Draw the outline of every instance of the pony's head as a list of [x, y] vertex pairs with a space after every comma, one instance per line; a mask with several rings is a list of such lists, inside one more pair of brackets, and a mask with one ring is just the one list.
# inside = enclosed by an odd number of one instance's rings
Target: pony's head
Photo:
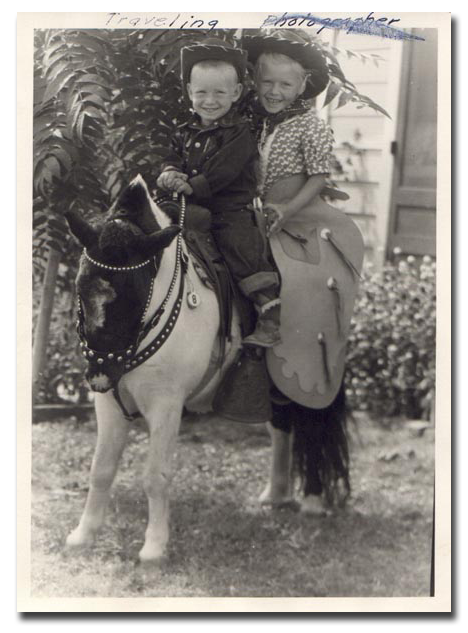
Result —
[[164, 249], [169, 246], [180, 230], [180, 226], [170, 225], [162, 228], [157, 218], [154, 206], [145, 183], [141, 177], [137, 177], [123, 192], [110, 209], [103, 222], [98, 225], [92, 225], [75, 212], [67, 212], [66, 217], [71, 231], [84, 248], [76, 283], [80, 303], [79, 326], [82, 347], [89, 364], [88, 379], [93, 389], [105, 392], [121, 376], [128, 348], [134, 343], [136, 335], [140, 328], [147, 304], [151, 297], [152, 284], [160, 264]]

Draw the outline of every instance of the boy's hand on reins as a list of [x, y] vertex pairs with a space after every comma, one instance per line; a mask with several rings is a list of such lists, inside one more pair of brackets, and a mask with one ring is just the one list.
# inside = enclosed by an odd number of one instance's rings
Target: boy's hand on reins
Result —
[[181, 179], [175, 181], [173, 185], [172, 190], [179, 194], [192, 195], [193, 191], [192, 187], [185, 181]]
[[178, 187], [181, 182], [186, 182], [189, 177], [185, 174], [176, 170], [167, 170], [160, 174], [157, 180], [157, 186], [163, 189], [170, 191], [177, 191], [176, 187]]

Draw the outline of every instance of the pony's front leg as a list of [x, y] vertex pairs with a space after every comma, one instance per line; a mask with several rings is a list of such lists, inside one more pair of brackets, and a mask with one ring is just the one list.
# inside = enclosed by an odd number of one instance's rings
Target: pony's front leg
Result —
[[265, 504], [278, 505], [290, 502], [293, 497], [293, 483], [291, 470], [292, 466], [292, 446], [293, 436], [292, 432], [288, 433], [274, 427], [269, 423], [266, 424], [271, 437], [272, 445], [270, 475], [270, 479], [266, 487], [260, 495], [259, 500], [261, 504]]
[[182, 409], [182, 403], [175, 402], [162, 404], [159, 402], [146, 416], [150, 433], [149, 446], [143, 484], [148, 500], [148, 521], [144, 545], [139, 554], [140, 561], [147, 563], [156, 561], [164, 555], [169, 536], [169, 491], [172, 475], [172, 460], [181, 419]]
[[96, 394], [95, 405], [97, 420], [97, 441], [90, 474], [90, 485], [84, 511], [78, 526], [68, 537], [66, 543], [68, 547], [77, 547], [91, 545], [97, 532], [104, 522], [105, 513], [110, 496], [110, 490], [115, 476], [119, 461], [126, 443], [129, 426], [112, 395], [107, 394]]

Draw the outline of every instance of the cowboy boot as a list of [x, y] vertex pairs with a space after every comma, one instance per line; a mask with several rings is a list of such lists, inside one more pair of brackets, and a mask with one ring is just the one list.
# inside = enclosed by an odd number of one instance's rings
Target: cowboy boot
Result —
[[267, 348], [273, 347], [281, 342], [280, 325], [280, 299], [276, 298], [269, 301], [261, 306], [260, 301], [254, 301], [256, 309], [259, 315], [254, 332], [242, 340], [244, 345], [257, 346]]
[[281, 342], [280, 327], [280, 316], [279, 277], [275, 272], [261, 271], [240, 281], [238, 285], [244, 295], [253, 301], [258, 315], [257, 325], [253, 333], [246, 337], [243, 341], [243, 345], [248, 345], [269, 348], [274, 346]]

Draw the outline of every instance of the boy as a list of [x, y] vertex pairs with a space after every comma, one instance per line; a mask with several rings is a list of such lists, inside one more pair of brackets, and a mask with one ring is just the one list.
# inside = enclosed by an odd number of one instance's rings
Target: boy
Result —
[[259, 315], [256, 330], [244, 340], [244, 344], [269, 348], [281, 342], [279, 327], [280, 305], [278, 276], [265, 254], [263, 239], [256, 225], [251, 205], [256, 193], [255, 164], [258, 150], [247, 123], [236, 113], [234, 105], [242, 94], [246, 62], [246, 53], [221, 40], [211, 39], [204, 43], [183, 48], [181, 52], [182, 81], [195, 113], [190, 120], [178, 128], [172, 140], [172, 150], [162, 162], [160, 175], [157, 181], [159, 188], [185, 194], [190, 202], [199, 204], [209, 209], [212, 215], [212, 233], [217, 245], [241, 291], [254, 302]]

